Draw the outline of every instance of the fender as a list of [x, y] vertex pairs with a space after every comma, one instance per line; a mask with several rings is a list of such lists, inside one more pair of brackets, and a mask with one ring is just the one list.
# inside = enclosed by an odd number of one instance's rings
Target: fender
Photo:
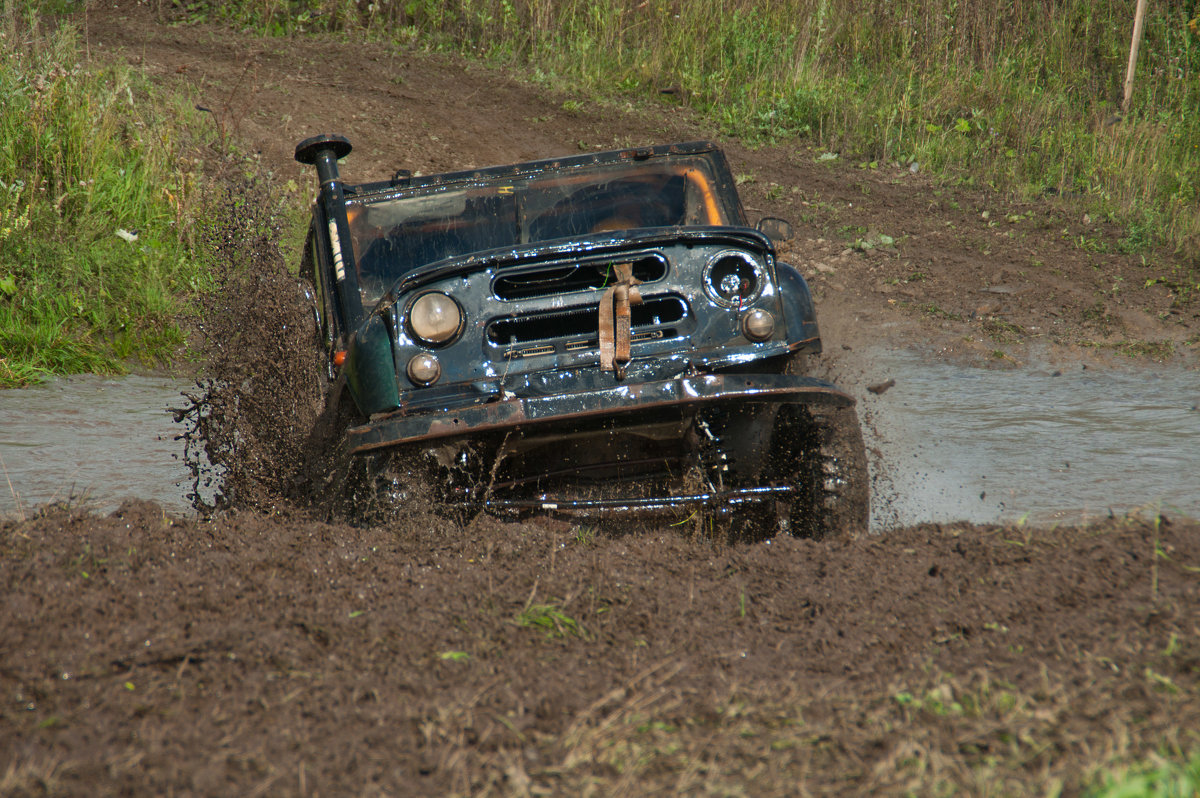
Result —
[[787, 336], [790, 343], [794, 345], [806, 341], [805, 351], [819, 355], [822, 349], [812, 296], [806, 281], [800, 273], [788, 263], [776, 262], [776, 273], [782, 306], [786, 319]]

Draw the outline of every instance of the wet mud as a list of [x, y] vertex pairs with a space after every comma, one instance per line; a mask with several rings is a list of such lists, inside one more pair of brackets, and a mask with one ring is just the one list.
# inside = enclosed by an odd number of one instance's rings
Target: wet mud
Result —
[[105, 518], [56, 509], [0, 529], [0, 635], [6, 644], [0, 671], [0, 749], [6, 753], [0, 788], [5, 795], [225, 794], [526, 795], [735, 793], [752, 784], [756, 795], [976, 792], [982, 783], [1008, 794], [1027, 794], [1057, 783], [1074, 795], [1101, 765], [1129, 761], [1155, 750], [1194, 750], [1200, 719], [1200, 585], [1200, 526], [1187, 521], [1111, 522], [1085, 529], [1042, 530], [930, 524], [850, 541], [775, 540], [768, 544], [724, 546], [666, 527], [616, 537], [548, 521], [508, 525], [484, 518], [464, 527], [422, 518], [369, 527], [317, 523], [294, 513], [224, 513], [206, 521], [168, 516], [155, 504], [131, 502]]

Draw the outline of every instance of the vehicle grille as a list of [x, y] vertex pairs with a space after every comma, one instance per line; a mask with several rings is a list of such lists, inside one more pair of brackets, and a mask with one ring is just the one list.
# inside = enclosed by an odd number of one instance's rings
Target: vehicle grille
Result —
[[[492, 287], [494, 295], [501, 300], [516, 300], [602, 289], [613, 281], [615, 276], [613, 268], [615, 260], [595, 260], [576, 263], [545, 264], [526, 270], [508, 271], [494, 279]], [[667, 261], [662, 255], [652, 254], [633, 259], [633, 276], [644, 283], [648, 283], [663, 279], [667, 272]]]
[[[492, 321], [487, 327], [487, 340], [492, 346], [503, 348], [505, 358], [528, 357], [554, 353], [559, 345], [566, 352], [594, 349], [598, 348], [598, 304], [504, 318]], [[688, 306], [683, 297], [669, 294], [645, 298], [642, 303], [631, 307], [631, 342], [671, 338], [677, 335], [676, 325], [688, 316]]]

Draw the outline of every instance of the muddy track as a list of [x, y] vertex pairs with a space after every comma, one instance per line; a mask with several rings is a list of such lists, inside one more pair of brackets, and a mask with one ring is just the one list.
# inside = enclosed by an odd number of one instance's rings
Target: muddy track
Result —
[[753, 148], [718, 134], [685, 108], [668, 100], [649, 105], [574, 96], [526, 82], [518, 76], [442, 55], [408, 51], [381, 43], [346, 42], [331, 38], [263, 39], [205, 26], [181, 26], [136, 4], [94, 6], [86, 21], [91, 57], [130, 60], [163, 84], [192, 90], [224, 137], [257, 154], [283, 184], [290, 179], [307, 192], [313, 175], [291, 159], [296, 142], [317, 133], [338, 132], [356, 145], [342, 170], [348, 182], [383, 179], [401, 168], [428, 173], [602, 149], [699, 139], [715, 139], [727, 150], [751, 216], [776, 215], [794, 222], [799, 235], [786, 254], [812, 281], [827, 340], [856, 348], [884, 336], [891, 343], [931, 344], [967, 359], [1023, 358], [1028, 344], [1046, 344], [1064, 357], [1100, 355], [1129, 342], [1159, 344], [1155, 350], [1194, 364], [1200, 347], [1200, 303], [1181, 303], [1164, 284], [1145, 284], [1178, 258], [1168, 252], [1122, 254], [1121, 229], [1091, 214], [1079, 201], [1049, 196], [1027, 202], [964, 186], [938, 186], [909, 164], [861, 164], [849, 151], [831, 162], [803, 141]]
[[973, 793], [984, 782], [1024, 795], [1057, 781], [1073, 793], [1099, 765], [1142, 755], [1160, 745], [1194, 751], [1200, 726], [1200, 579], [1200, 525], [1114, 522], [1086, 530], [1041, 531], [928, 525], [855, 541], [778, 540], [768, 545], [720, 547], [668, 528], [618, 538], [544, 521], [511, 526], [483, 519], [463, 529], [421, 517], [385, 529], [316, 524], [299, 517], [230, 516], [208, 523], [166, 518], [156, 505], [129, 503], [106, 519], [58, 511], [0, 529], [1, 745], [9, 772], [0, 774], [0, 794], [559, 795], [668, 793], [785, 795], [932, 792], [935, 785]]
[[[321, 522], [294, 508], [222, 514], [208, 521], [170, 517], [154, 504], [132, 501], [108, 517], [55, 507], [0, 526], [0, 795], [485, 795], [804, 794], [1077, 793], [1103, 770], [1150, 755], [1200, 751], [1200, 523], [1176, 519], [1115, 519], [1083, 530], [929, 524], [856, 539], [722, 545], [680, 526], [621, 533], [545, 520], [509, 525], [482, 516], [461, 527], [425, 513], [368, 528]], [[1062, 359], [1102, 332], [1084, 312], [1118, 275], [1131, 290], [1103, 300], [1109, 336], [1181, 341], [1195, 334], [1195, 310], [1176, 308], [1160, 286], [1137, 289], [1140, 260], [1078, 249], [1077, 236], [1116, 236], [1054, 199], [1020, 207], [984, 192], [943, 190], [905, 169], [829, 165], [798, 144], [753, 150], [725, 141], [752, 213], [790, 217], [802, 232], [792, 255], [814, 279], [832, 369], [871, 381], [851, 356], [869, 342], [918, 343], [975, 358], [1045, 340]], [[310, 176], [290, 159], [295, 141], [318, 132], [344, 132], [357, 145], [344, 170], [350, 181], [378, 177], [400, 167], [428, 172], [619, 145], [714, 137], [683, 108], [592, 105], [568, 114], [559, 95], [453, 59], [330, 40], [265, 41], [210, 28], [169, 26], [139, 6], [91, 9], [87, 21], [91, 56], [130, 59], [161, 81], [187, 83], [227, 134], [257, 150], [280, 182], [309, 186]], [[881, 233], [896, 243], [859, 252], [847, 244]], [[1055, 270], [1028, 268], [1035, 257]]]

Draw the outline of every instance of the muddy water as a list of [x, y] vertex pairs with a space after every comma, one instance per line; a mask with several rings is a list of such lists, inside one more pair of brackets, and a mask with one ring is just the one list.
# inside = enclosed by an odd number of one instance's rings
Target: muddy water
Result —
[[874, 352], [871, 373], [896, 380], [895, 386], [878, 396], [867, 394], [859, 410], [870, 419], [884, 464], [880, 521], [887, 524], [932, 520], [963, 519], [978, 522], [1029, 520], [1041, 526], [1138, 511], [1200, 516], [1200, 374], [1181, 370], [1126, 370], [1068, 365], [996, 369], [961, 367], [907, 351]]
[[151, 499], [174, 511], [185, 512], [190, 508], [185, 498], [188, 473], [182, 460], [183, 446], [173, 438], [181, 432], [166, 409], [181, 404], [180, 392], [190, 384], [162, 376], [97, 377], [88, 375], [55, 380], [30, 388], [0, 391], [0, 517], [19, 515], [42, 503], [57, 501], [79, 502], [106, 512], [116, 508], [125, 497]]
[[[918, 521], [963, 519], [981, 522], [1027, 518], [1038, 524], [1064, 523], [1137, 509], [1200, 517], [1200, 409], [1200, 375], [1184, 371], [1086, 369], [1077, 365], [998, 370], [956, 366], [902, 350], [871, 353], [870, 375], [897, 380], [895, 386], [879, 396], [865, 393], [859, 410], [868, 421], [868, 444], [882, 455], [877, 486], [876, 524], [879, 529]], [[187, 477], [178, 430], [166, 408], [179, 404], [186, 383], [163, 377], [133, 376], [119, 379], [76, 377], [21, 390], [0, 391], [0, 516], [12, 516], [46, 501], [81, 499], [104, 511], [130, 496], [158, 501], [171, 511], [187, 512]]]

